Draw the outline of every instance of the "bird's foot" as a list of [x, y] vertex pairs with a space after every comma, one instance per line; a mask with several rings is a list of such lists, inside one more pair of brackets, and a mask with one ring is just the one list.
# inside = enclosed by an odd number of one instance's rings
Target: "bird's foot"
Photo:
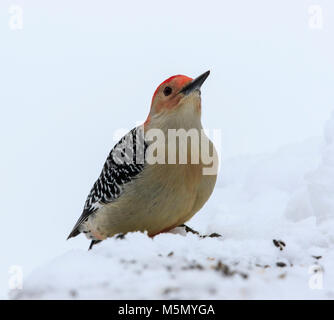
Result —
[[189, 232], [197, 235], [202, 238], [211, 237], [211, 238], [218, 237], [222, 237], [220, 234], [216, 233], [212, 233], [209, 235], [202, 235], [197, 231], [191, 228], [184, 224], [183, 224], [179, 226], [184, 228], [186, 232]]
[[[89, 250], [91, 250], [93, 247], [94, 246], [102, 241], [103, 240], [92, 240], [90, 245], [88, 249]], [[116, 237], [114, 238], [119, 239], [124, 239], [125, 237], [125, 235], [121, 233], [114, 236]]]
[[191, 228], [184, 224], [183, 224], [179, 226], [182, 227], [183, 227], [187, 233], [189, 232], [200, 236], [200, 233], [197, 231]]
[[88, 250], [92, 250], [90, 249], [94, 248], [92, 247], [103, 240], [92, 240], [90, 245], [88, 249]]

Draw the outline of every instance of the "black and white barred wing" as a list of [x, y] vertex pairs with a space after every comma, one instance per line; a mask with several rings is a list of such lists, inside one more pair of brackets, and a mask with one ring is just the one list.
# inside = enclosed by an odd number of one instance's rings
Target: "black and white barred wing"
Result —
[[109, 203], [121, 196], [124, 186], [132, 180], [143, 170], [145, 162], [145, 153], [147, 146], [144, 139], [144, 131], [142, 126], [133, 129], [120, 140], [111, 151], [107, 158], [101, 173], [99, 177], [93, 186], [86, 200], [82, 214], [73, 229], [68, 238], [74, 237], [80, 233], [79, 226], [93, 213], [105, 204]]

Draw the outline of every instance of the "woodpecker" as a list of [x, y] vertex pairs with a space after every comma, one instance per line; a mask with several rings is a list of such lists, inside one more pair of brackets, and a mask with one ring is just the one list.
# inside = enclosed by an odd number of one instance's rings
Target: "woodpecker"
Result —
[[[187, 161], [195, 151], [199, 154], [203, 143], [208, 143], [214, 163], [218, 164], [217, 153], [213, 144], [202, 130], [201, 117], [201, 95], [200, 88], [211, 72], [209, 70], [195, 79], [182, 75], [172, 76], [160, 84], [155, 91], [152, 100], [149, 114], [144, 124], [133, 129], [120, 140], [109, 153], [99, 177], [93, 186], [86, 200], [82, 214], [69, 235], [68, 239], [82, 233], [92, 240], [89, 248], [108, 237], [133, 231], [146, 231], [150, 237], [168, 231], [178, 226], [182, 225], [201, 209], [209, 198], [215, 186], [217, 174], [217, 164], [212, 175], [203, 174], [203, 169], [209, 165], [203, 160], [201, 154], [198, 163], [181, 163], [178, 158], [180, 150], [176, 149], [177, 162], [173, 163], [148, 163], [147, 152], [153, 141], [148, 141], [147, 134], [151, 129], [158, 129], [168, 138], [168, 131], [172, 129], [196, 130], [201, 133], [203, 137], [196, 146], [187, 147]], [[165, 139], [165, 157], [167, 160], [171, 140]]]

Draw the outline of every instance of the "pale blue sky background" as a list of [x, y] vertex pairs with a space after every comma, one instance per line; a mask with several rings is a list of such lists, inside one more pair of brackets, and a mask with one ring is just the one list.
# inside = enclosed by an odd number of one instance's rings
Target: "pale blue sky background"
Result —
[[[203, 108], [203, 125], [209, 129], [222, 129], [222, 156], [226, 158], [240, 154], [270, 152], [283, 145], [321, 135], [324, 123], [334, 108], [334, 44], [334, 2], [330, 0], [232, 1], [81, 1], [3, 0], [0, 4], [0, 34], [1, 180], [0, 185], [2, 230], [1, 234], [0, 295], [6, 291], [8, 267], [13, 264], [22, 265], [25, 273], [45, 260], [71, 248], [88, 246], [84, 238], [65, 243], [65, 238], [80, 214], [85, 198], [101, 169], [106, 156], [114, 143], [113, 134], [119, 128], [132, 128], [138, 121], [145, 120], [153, 93], [158, 84], [171, 75], [182, 74], [195, 77], [210, 68], [211, 74], [202, 90]], [[10, 17], [8, 10], [13, 3], [23, 7], [23, 30], [11, 30], [8, 25]], [[323, 29], [310, 29], [308, 7], [315, 4], [321, 6], [323, 14]]]

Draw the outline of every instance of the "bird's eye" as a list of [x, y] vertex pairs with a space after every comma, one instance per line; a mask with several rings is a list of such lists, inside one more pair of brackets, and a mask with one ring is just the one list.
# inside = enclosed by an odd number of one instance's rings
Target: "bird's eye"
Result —
[[172, 88], [171, 88], [168, 86], [166, 86], [163, 91], [164, 95], [167, 96], [171, 94], [172, 92]]

